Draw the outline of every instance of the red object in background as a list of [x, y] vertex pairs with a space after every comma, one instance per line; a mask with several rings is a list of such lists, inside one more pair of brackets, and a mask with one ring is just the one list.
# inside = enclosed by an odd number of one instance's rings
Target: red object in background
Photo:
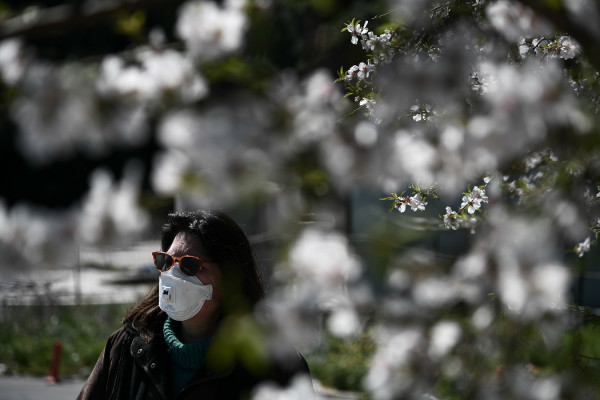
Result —
[[62, 344], [59, 340], [55, 340], [53, 348], [53, 352], [51, 365], [50, 374], [46, 379], [49, 383], [55, 384], [59, 382], [59, 375], [60, 361], [62, 353]]

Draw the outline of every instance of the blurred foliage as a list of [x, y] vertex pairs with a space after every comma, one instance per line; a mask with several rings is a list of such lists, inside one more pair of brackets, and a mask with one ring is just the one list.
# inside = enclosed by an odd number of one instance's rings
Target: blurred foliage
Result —
[[335, 337], [331, 335], [325, 335], [322, 344], [309, 353], [305, 355], [310, 367], [313, 378], [317, 379], [322, 385], [348, 391], [362, 391], [362, 380], [368, 369], [370, 358], [376, 349], [376, 345], [369, 333], [367, 333], [351, 339], [343, 339]]
[[[121, 319], [129, 305], [113, 304], [108, 305], [52, 306], [5, 306], [2, 310], [0, 329], [0, 363], [5, 374], [26, 374], [44, 376], [49, 374], [54, 343], [58, 339], [62, 345], [60, 376], [87, 376], [93, 367], [106, 342], [107, 337], [120, 326]], [[480, 366], [479, 371], [497, 370], [497, 375], [516, 372], [504, 370], [503, 365], [514, 365], [514, 360], [519, 360], [523, 368], [538, 377], [549, 376], [554, 372], [568, 368], [592, 379], [600, 374], [600, 343], [597, 339], [600, 327], [600, 318], [587, 309], [573, 307], [571, 314], [573, 318], [572, 328], [553, 341], [551, 331], [544, 332], [536, 323], [521, 324], [510, 318], [499, 318], [489, 330], [490, 335], [499, 335], [509, 342], [501, 347], [512, 351], [501, 353], [498, 348], [490, 348], [479, 353], [480, 357], [468, 361]], [[371, 359], [377, 348], [371, 332], [347, 339], [324, 335], [321, 343], [305, 354], [313, 377], [326, 387], [334, 387], [340, 390], [357, 392], [364, 396], [362, 384]], [[468, 393], [464, 386], [477, 380], [477, 370], [460, 369], [455, 375], [449, 374], [433, 377], [432, 386], [435, 393], [445, 399], [459, 399], [458, 393]], [[478, 337], [473, 331], [473, 341], [465, 341], [452, 353], [470, 352], [463, 346], [481, 346]], [[257, 339], [257, 334], [244, 337]]]
[[256, 322], [247, 316], [239, 315], [229, 315], [222, 323], [221, 328], [210, 348], [207, 358], [207, 363], [216, 371], [229, 371], [237, 361], [238, 362], [255, 371], [264, 371], [269, 367], [263, 345], [264, 336]]
[[62, 345], [62, 354], [59, 372], [61, 376], [71, 376], [76, 375], [87, 376], [95, 364], [110, 334], [121, 326], [122, 317], [131, 305], [115, 304], [105, 305], [51, 306], [3, 306], [0, 316], [0, 340], [3, 344], [0, 348], [0, 361], [6, 374], [25, 374], [41, 376], [50, 374], [54, 343], [58, 340]]
[[[586, 308], [572, 307], [569, 314], [571, 329], [561, 333], [547, 321], [521, 322], [515, 320], [504, 312], [486, 331], [486, 336], [475, 332], [469, 332], [469, 340], [465, 340], [448, 356], [449, 360], [456, 355], [463, 356], [470, 354], [463, 360], [478, 368], [457, 368], [454, 372], [438, 376], [433, 385], [436, 394], [445, 399], [462, 399], [467, 392], [476, 398], [477, 380], [487, 380], [484, 376], [487, 371], [495, 371], [496, 379], [487, 381], [489, 385], [498, 385], [496, 390], [501, 398], [512, 398], [509, 389], [501, 387], [504, 375], [512, 375], [531, 382], [565, 371], [572, 371], [568, 379], [586, 383], [597, 382], [597, 377], [600, 372], [600, 344], [597, 339], [600, 326], [600, 318]], [[587, 393], [595, 399], [600, 393], [600, 385], [596, 383], [593, 388], [593, 393]], [[495, 339], [500, 341], [500, 346], [491, 345]], [[471, 347], [480, 347], [481, 351], [473, 352]], [[459, 366], [446, 363], [451, 368]], [[490, 346], [485, 349], [485, 342]]]
[[143, 30], [146, 20], [146, 14], [142, 11], [138, 10], [133, 12], [134, 13], [124, 15], [118, 19], [115, 24], [115, 31], [124, 35], [129, 36], [133, 38], [142, 36]]

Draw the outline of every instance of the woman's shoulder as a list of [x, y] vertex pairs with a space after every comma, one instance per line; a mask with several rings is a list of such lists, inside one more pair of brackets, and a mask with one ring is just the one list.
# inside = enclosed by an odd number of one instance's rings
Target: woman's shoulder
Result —
[[129, 327], [125, 326], [121, 326], [112, 333], [108, 338], [106, 344], [107, 349], [116, 349], [125, 345], [132, 342], [131, 341], [134, 336], [134, 333]]
[[140, 340], [141, 336], [140, 332], [129, 324], [125, 324], [114, 331], [108, 338], [106, 344], [106, 350], [111, 352], [115, 352], [120, 350], [131, 346], [134, 340]]

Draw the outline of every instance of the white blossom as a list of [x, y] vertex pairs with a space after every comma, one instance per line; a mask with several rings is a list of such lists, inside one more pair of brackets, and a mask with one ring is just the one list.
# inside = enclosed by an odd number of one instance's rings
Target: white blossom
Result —
[[290, 264], [294, 272], [300, 277], [321, 286], [339, 285], [348, 282], [357, 278], [361, 270], [359, 261], [352, 252], [345, 237], [335, 233], [329, 233], [310, 228], [304, 231], [290, 251]]
[[526, 43], [524, 38], [521, 38], [518, 49], [519, 49], [519, 53], [522, 58], [524, 58], [529, 54], [530, 50], [530, 46]]
[[294, 243], [288, 254], [287, 268], [277, 270], [273, 280], [283, 284], [275, 290], [269, 311], [275, 318], [284, 335], [295, 343], [301, 342], [310, 347], [318, 334], [314, 325], [314, 318], [306, 313], [306, 309], [321, 310], [329, 315], [325, 326], [332, 334], [343, 337], [351, 336], [360, 330], [360, 318], [354, 310], [353, 301], [358, 301], [361, 295], [352, 296], [350, 285], [356, 283], [362, 269], [359, 260], [351, 248], [346, 237], [334, 231], [330, 231], [314, 227], [310, 227], [304, 230]]
[[391, 42], [392, 35], [390, 31], [386, 30], [383, 34], [377, 35], [370, 30], [367, 35], [367, 39], [363, 41], [363, 49], [371, 51], [375, 51], [376, 50], [381, 51], [385, 51], [385, 48], [391, 45], [390, 40]]
[[587, 252], [589, 252], [591, 248], [591, 244], [590, 237], [586, 237], [584, 241], [580, 243], [576, 246], [575, 250], [577, 254], [580, 258], [584, 256]]
[[564, 36], [559, 39], [559, 49], [560, 57], [566, 60], [573, 58], [579, 53], [579, 50], [573, 39], [567, 36]]
[[523, 37], [529, 37], [533, 35], [547, 32], [549, 28], [545, 22], [539, 18], [537, 18], [531, 9], [523, 4], [514, 1], [506, 0], [501, 0], [492, 3], [486, 8], [486, 13], [491, 24], [497, 31], [508, 39], [516, 43]]
[[374, 117], [375, 115], [375, 108], [376, 100], [375, 100], [371, 98], [364, 98], [360, 100], [359, 105], [366, 108], [368, 112], [369, 117]]
[[327, 321], [327, 328], [334, 336], [345, 338], [355, 335], [360, 330], [360, 320], [358, 315], [355, 311], [348, 307], [334, 309]]
[[242, 6], [244, 2], [227, 1], [221, 6], [212, 1], [203, 1], [195, 0], [183, 4], [179, 11], [179, 15], [176, 25], [176, 31], [178, 36], [185, 41], [188, 49], [192, 55], [201, 59], [214, 59], [229, 54], [238, 50], [242, 47], [244, 34], [248, 24], [247, 18]]
[[347, 25], [347, 30], [351, 35], [351, 43], [353, 44], [357, 44], [359, 39], [362, 35], [366, 35], [369, 31], [367, 28], [368, 21], [365, 21], [364, 25], [362, 27], [359, 22], [356, 25], [350, 24]]
[[286, 103], [288, 109], [293, 115], [293, 138], [300, 144], [307, 144], [326, 138], [334, 132], [339, 115], [346, 105], [343, 95], [338, 87], [334, 86], [332, 75], [326, 70], [318, 69], [303, 80], [287, 96]]
[[23, 44], [20, 39], [12, 38], [0, 42], [0, 76], [7, 85], [15, 85], [21, 79], [25, 72], [28, 57], [26, 56]]
[[264, 382], [258, 385], [253, 391], [251, 398], [251, 400], [306, 400], [314, 397], [313, 384], [309, 377], [299, 374], [293, 378], [288, 386], [280, 386], [272, 382]]
[[140, 61], [140, 66], [127, 66], [123, 60], [116, 56], [106, 57], [101, 66], [101, 74], [97, 84], [99, 92], [107, 96], [131, 97], [146, 102], [155, 102], [165, 96], [176, 93], [181, 101], [185, 103], [196, 101], [204, 97], [208, 92], [208, 87], [205, 80], [196, 69], [191, 59], [185, 55], [176, 51], [168, 49], [160, 51], [145, 50], [139, 51], [136, 58]]
[[424, 211], [425, 207], [428, 203], [424, 201], [423, 201], [422, 197], [420, 193], [418, 193], [411, 197], [410, 198], [409, 203], [412, 211]]
[[404, 197], [401, 196], [396, 199], [395, 207], [397, 208], [400, 213], [405, 213], [407, 206], [410, 206], [412, 211], [424, 211], [426, 206], [429, 203], [423, 201], [422, 197], [420, 193], [417, 193], [412, 196], [408, 196]]
[[400, 213], [404, 213], [406, 210], [407, 204], [410, 204], [410, 197], [406, 196], [408, 197], [399, 197], [395, 205], [398, 210]]
[[459, 223], [458, 214], [449, 207], [447, 205], [446, 210], [446, 212], [443, 217], [444, 226], [448, 229], [457, 230], [459, 227]]
[[67, 157], [79, 151], [87, 155], [95, 156], [103, 154], [113, 145], [140, 145], [147, 137], [146, 111], [138, 105], [126, 104], [115, 109], [103, 110], [98, 103], [93, 88], [95, 83], [90, 77], [89, 70], [85, 65], [68, 63], [59, 67], [48, 65], [35, 65], [24, 79], [28, 82], [25, 88], [11, 105], [11, 116], [19, 128], [18, 145], [23, 154], [34, 164], [43, 165], [60, 158]]
[[346, 71], [345, 81], [351, 81], [356, 76], [359, 69], [360, 68], [356, 65], [353, 65], [353, 66], [349, 68], [347, 72]]
[[486, 203], [488, 202], [488, 198], [486, 194], [485, 189], [480, 188], [479, 186], [475, 186], [472, 190], [471, 195], [472, 198], [479, 203]]
[[[167, 113], [157, 125], [157, 139], [163, 150], [156, 155], [152, 176], [152, 181], [156, 189], [166, 194], [177, 194], [182, 202], [187, 198], [186, 207], [206, 207], [216, 203], [223, 205], [235, 199], [235, 191], [246, 185], [249, 190], [269, 190], [264, 182], [268, 179], [264, 174], [268, 174], [274, 159], [265, 155], [269, 148], [260, 148], [250, 145], [264, 129], [256, 115], [262, 113], [261, 102], [247, 102], [248, 98], [239, 98], [232, 93], [227, 99], [227, 105], [215, 102], [199, 111], [193, 108], [180, 109]], [[237, 174], [240, 170], [244, 171], [243, 175]]]
[[111, 175], [105, 170], [99, 169], [94, 172], [91, 179], [91, 189], [84, 199], [79, 224], [81, 238], [87, 243], [95, 243], [116, 238], [134, 239], [136, 235], [144, 231], [149, 223], [149, 215], [140, 206], [138, 200], [140, 193], [140, 184], [139, 171], [135, 165], [131, 164], [126, 171], [122, 181], [115, 183]]
[[370, 73], [374, 71], [374, 67], [370, 64], [370, 60], [366, 63], [362, 62], [358, 64], [357, 78], [360, 80], [364, 80], [368, 78]]
[[356, 126], [354, 133], [354, 136], [357, 143], [358, 144], [363, 147], [368, 148], [372, 147], [377, 142], [379, 134], [378, 133], [377, 128], [373, 123], [366, 121], [360, 121]]
[[383, 400], [389, 400], [401, 397], [401, 394], [408, 390], [413, 379], [413, 375], [408, 367], [413, 358], [417, 356], [419, 347], [421, 346], [424, 339], [424, 335], [420, 328], [408, 326], [397, 330], [384, 331], [379, 333], [377, 339], [377, 350], [371, 361], [370, 366], [365, 382], [365, 386], [374, 399]]
[[461, 336], [461, 329], [457, 322], [451, 321], [441, 321], [436, 323], [431, 330], [431, 339], [429, 349], [428, 351], [429, 355], [435, 359], [439, 359], [449, 353], [459, 340]]
[[76, 222], [77, 210], [75, 209], [58, 212], [54, 210], [33, 206], [22, 202], [8, 207], [0, 197], [0, 246], [3, 250], [3, 257], [0, 261], [0, 271], [9, 276], [13, 275], [35, 266], [57, 263], [71, 265], [75, 262], [74, 258], [75, 252], [75, 240], [77, 232], [77, 226]]
[[463, 209], [467, 206], [468, 213], [471, 214], [475, 213], [476, 210], [480, 208], [480, 203], [477, 203], [470, 195], [466, 195], [462, 197], [462, 202], [460, 208]]

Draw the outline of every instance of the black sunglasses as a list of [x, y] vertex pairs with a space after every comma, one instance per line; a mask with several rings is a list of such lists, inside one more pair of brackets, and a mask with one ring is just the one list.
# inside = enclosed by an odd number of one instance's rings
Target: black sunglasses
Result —
[[177, 261], [180, 268], [183, 273], [189, 276], [196, 276], [202, 269], [204, 263], [210, 261], [194, 256], [187, 255], [179, 257], [176, 257], [164, 252], [152, 252], [154, 263], [157, 269], [162, 272], [166, 272], [170, 270]]

